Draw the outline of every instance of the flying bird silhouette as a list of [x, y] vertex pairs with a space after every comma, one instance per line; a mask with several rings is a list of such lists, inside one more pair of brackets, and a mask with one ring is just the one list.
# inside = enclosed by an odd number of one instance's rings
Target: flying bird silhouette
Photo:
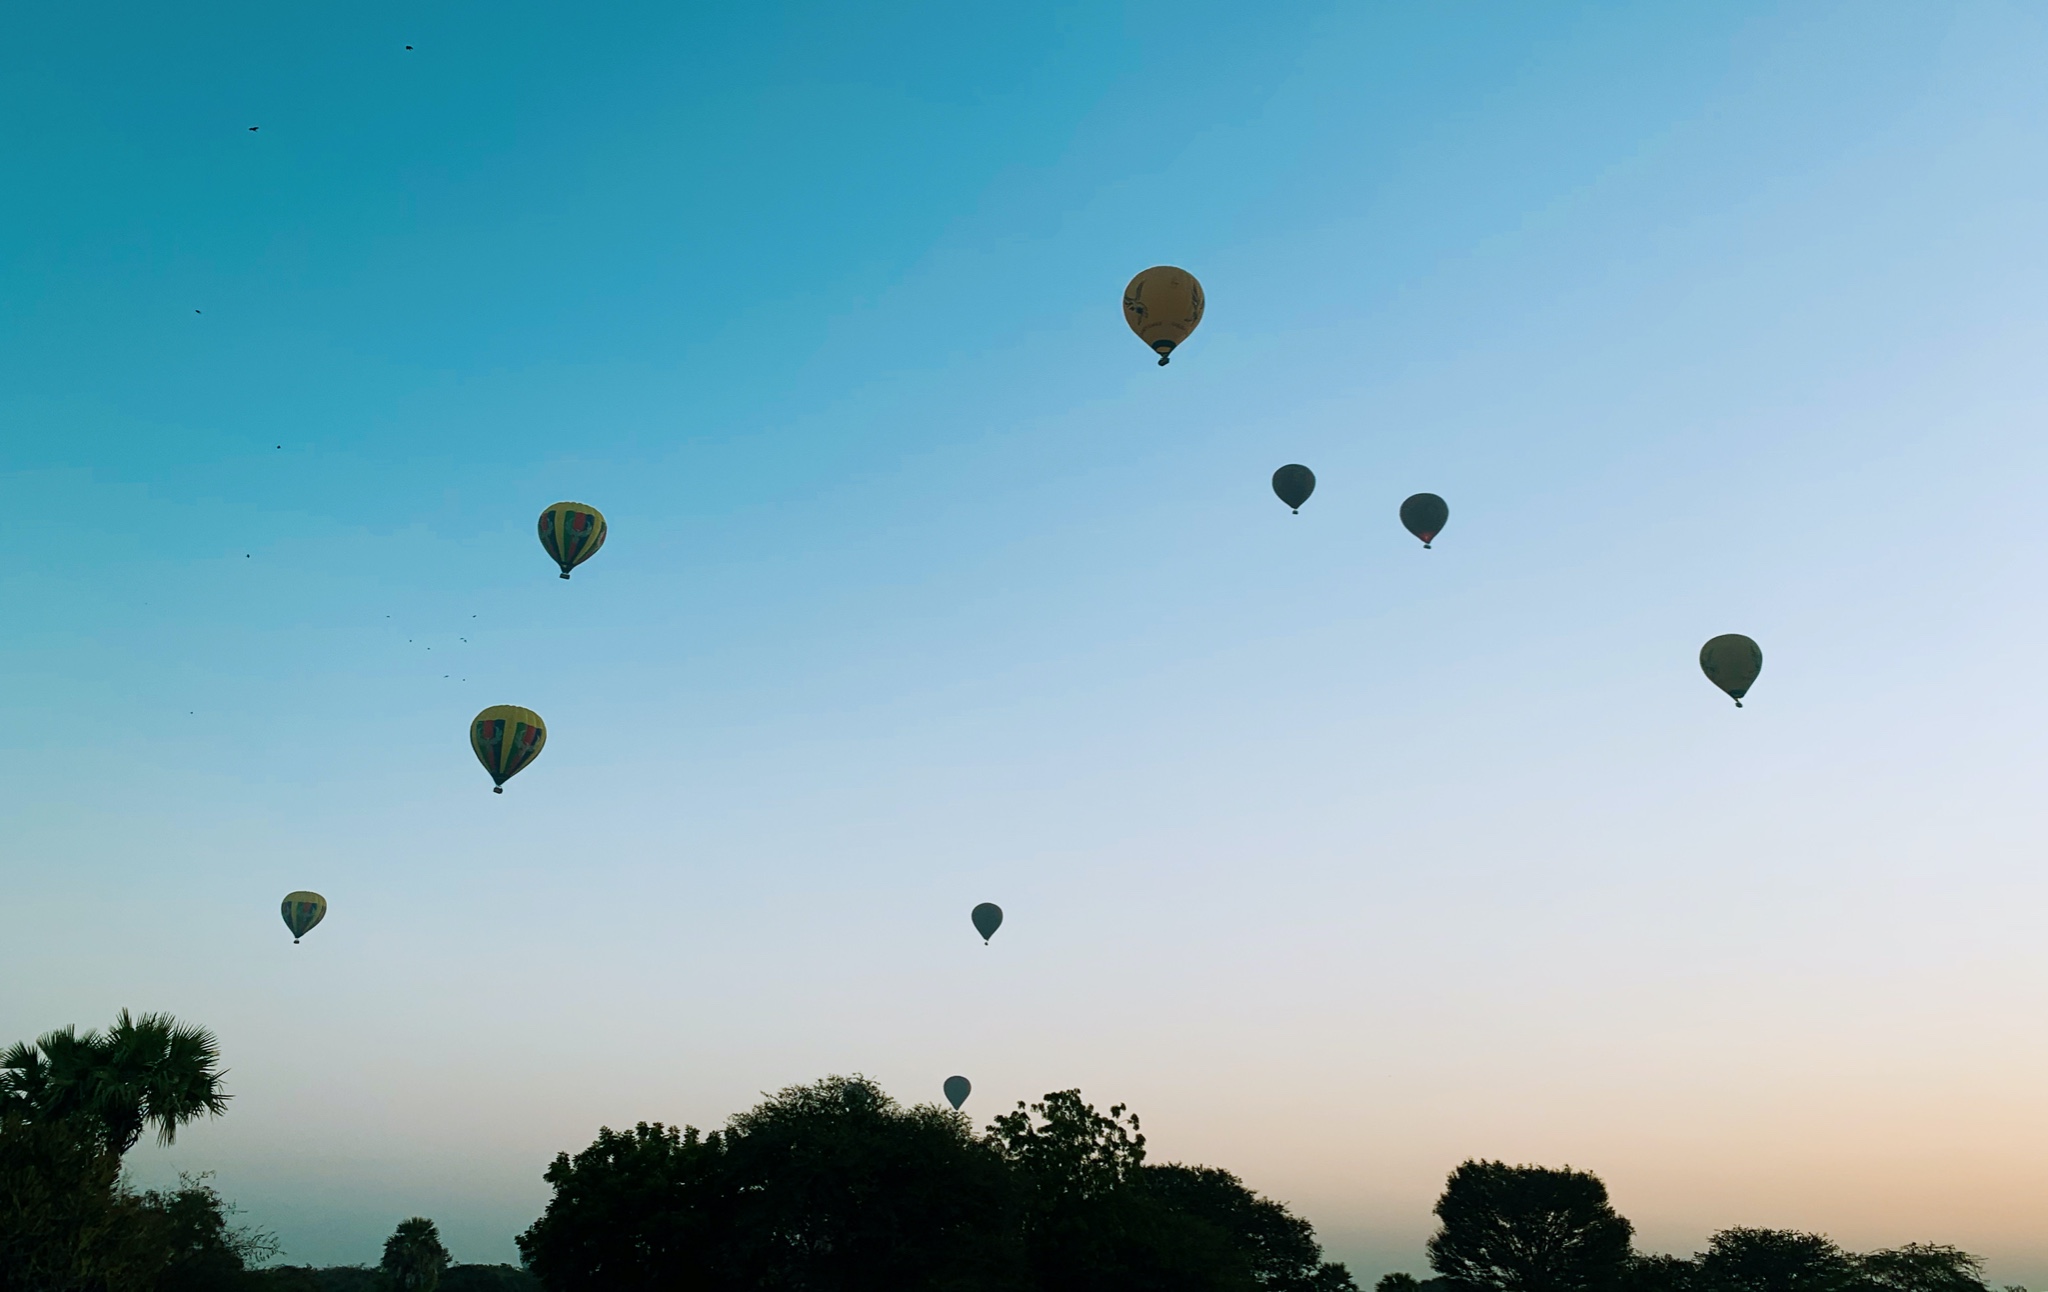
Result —
[[252, 126], [247, 129], [252, 132], [259, 130], [259, 127], [255, 126]]

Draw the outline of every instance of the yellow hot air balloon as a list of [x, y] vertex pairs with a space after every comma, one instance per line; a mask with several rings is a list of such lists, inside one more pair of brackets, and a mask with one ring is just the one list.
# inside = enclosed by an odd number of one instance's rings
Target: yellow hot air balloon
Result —
[[538, 527], [540, 540], [544, 548], [561, 568], [560, 578], [567, 580], [572, 569], [596, 553], [603, 545], [607, 536], [607, 525], [602, 513], [586, 504], [565, 501], [550, 505], [539, 517]]
[[296, 943], [325, 917], [327, 902], [319, 893], [301, 890], [290, 893], [282, 900], [281, 914]]
[[1169, 363], [1170, 353], [1193, 332], [1204, 315], [1204, 296], [1200, 283], [1191, 273], [1173, 266], [1155, 266], [1140, 273], [1131, 280], [1124, 293], [1123, 306], [1127, 322], [1135, 334], [1160, 355], [1159, 366]]
[[495, 781], [494, 793], [502, 793], [503, 784], [537, 757], [546, 742], [546, 727], [541, 717], [529, 709], [508, 705], [497, 705], [485, 709], [473, 720], [470, 733], [473, 752]]

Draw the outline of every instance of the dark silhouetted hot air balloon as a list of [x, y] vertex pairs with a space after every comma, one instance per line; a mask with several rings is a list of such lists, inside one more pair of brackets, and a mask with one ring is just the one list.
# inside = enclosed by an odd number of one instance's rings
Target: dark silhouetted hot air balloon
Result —
[[572, 569], [595, 554], [603, 545], [607, 536], [607, 524], [602, 514], [589, 505], [573, 502], [557, 502], [541, 513], [538, 524], [540, 541], [548, 554], [560, 567], [562, 579], [569, 579]]
[[1298, 464], [1288, 464], [1276, 470], [1272, 478], [1272, 486], [1276, 495], [1296, 513], [1312, 494], [1316, 484], [1314, 473], [1308, 467]]
[[955, 1110], [961, 1108], [971, 1092], [971, 1083], [963, 1076], [955, 1075], [946, 1079], [943, 1085], [944, 1094]]
[[293, 936], [295, 944], [324, 918], [327, 907], [326, 899], [318, 893], [307, 891], [295, 891], [284, 897], [281, 906], [282, 918]]
[[1406, 528], [1429, 548], [1433, 539], [1444, 528], [1448, 518], [1448, 506], [1442, 498], [1430, 493], [1419, 493], [1408, 498], [1400, 506], [1400, 519]]
[[537, 757], [547, 740], [544, 721], [532, 710], [510, 705], [498, 705], [483, 709], [472, 722], [471, 743], [477, 758], [494, 779], [494, 793], [502, 793], [503, 784]]
[[1760, 647], [1753, 639], [1741, 634], [1722, 634], [1707, 641], [1700, 650], [1700, 666], [1709, 680], [1732, 697], [1737, 707], [1742, 707], [1742, 699], [1760, 674], [1763, 659]]
[[1190, 335], [1201, 322], [1205, 304], [1200, 282], [1189, 272], [1172, 266], [1157, 266], [1137, 274], [1127, 286], [1122, 302], [1127, 322], [1136, 335], [1160, 355], [1159, 366], [1167, 365], [1172, 351]]
[[1003, 920], [1003, 913], [1000, 907], [993, 903], [981, 903], [974, 907], [971, 913], [971, 920], [975, 929], [984, 937], [985, 945], [1001, 925]]

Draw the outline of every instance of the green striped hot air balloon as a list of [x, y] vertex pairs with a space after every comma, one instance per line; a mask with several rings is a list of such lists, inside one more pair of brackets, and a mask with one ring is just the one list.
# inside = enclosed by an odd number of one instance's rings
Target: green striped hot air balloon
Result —
[[540, 541], [548, 554], [560, 567], [560, 578], [567, 580], [572, 570], [599, 550], [607, 538], [607, 526], [604, 516], [595, 508], [578, 502], [559, 502], [550, 506], [541, 513], [538, 524]]
[[502, 793], [504, 783], [535, 759], [545, 745], [547, 734], [543, 720], [533, 710], [511, 705], [498, 705], [484, 709], [473, 719], [470, 733], [473, 752], [495, 782], [494, 793]]
[[282, 900], [281, 912], [284, 922], [292, 934], [295, 944], [324, 918], [327, 907], [326, 899], [318, 893], [303, 890], [290, 893]]

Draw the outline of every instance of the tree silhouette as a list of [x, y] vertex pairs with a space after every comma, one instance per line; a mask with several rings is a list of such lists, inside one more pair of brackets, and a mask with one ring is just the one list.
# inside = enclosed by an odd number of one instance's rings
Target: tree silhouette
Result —
[[1430, 1263], [1454, 1289], [1499, 1292], [1608, 1292], [1619, 1288], [1629, 1258], [1632, 1225], [1613, 1210], [1601, 1180], [1587, 1172], [1469, 1160], [1453, 1171], [1434, 1210], [1443, 1227], [1427, 1244]]
[[545, 1213], [517, 1241], [535, 1274], [557, 1292], [627, 1292], [741, 1288], [829, 1288], [855, 1292], [915, 1292], [919, 1289], [1015, 1287], [1009, 1276], [1017, 1263], [1009, 1185], [1001, 1162], [959, 1113], [928, 1106], [904, 1109], [864, 1077], [835, 1077], [784, 1090], [706, 1137], [693, 1129], [642, 1124], [629, 1133], [601, 1130], [597, 1142], [573, 1158], [560, 1154], [545, 1175], [556, 1191]]
[[643, 1123], [630, 1132], [600, 1131], [596, 1142], [576, 1156], [558, 1155], [545, 1177], [555, 1190], [545, 1212], [517, 1241], [529, 1268], [554, 1292], [783, 1292], [1356, 1292], [1343, 1267], [1322, 1262], [1310, 1227], [1220, 1169], [1145, 1164], [1143, 1138], [1121, 1106], [1102, 1114], [1069, 1090], [1001, 1118], [981, 1137], [962, 1114], [930, 1105], [902, 1108], [866, 1078], [834, 1077], [784, 1090], [710, 1134]]
[[435, 1223], [425, 1217], [413, 1217], [401, 1222], [391, 1237], [386, 1240], [379, 1270], [389, 1286], [397, 1292], [434, 1292], [450, 1263], [450, 1255], [440, 1241]]
[[17, 1043], [0, 1056], [0, 1106], [12, 1106], [41, 1121], [68, 1121], [87, 1129], [118, 1156], [131, 1149], [145, 1129], [154, 1127], [162, 1144], [173, 1144], [178, 1128], [205, 1115], [223, 1114], [229, 1097], [223, 1092], [217, 1040], [208, 1029], [179, 1023], [167, 1014], [147, 1014], [135, 1019], [124, 1009], [108, 1032], [78, 1034], [74, 1026], [47, 1033], [33, 1044]]
[[1901, 1248], [1879, 1251], [1855, 1258], [1858, 1271], [1869, 1287], [1887, 1292], [1988, 1292], [1988, 1285], [1984, 1282], [1982, 1262], [1976, 1257], [1952, 1246], [1908, 1244]]
[[377, 1264], [377, 1271], [395, 1292], [433, 1292], [440, 1284], [440, 1276], [449, 1272], [449, 1249], [440, 1245], [440, 1232], [426, 1216], [413, 1216], [408, 1220], [398, 1220], [397, 1228], [385, 1242], [385, 1258]]
[[1855, 1261], [1825, 1236], [1794, 1231], [1736, 1227], [1716, 1232], [1698, 1262], [1699, 1271], [1695, 1287], [1704, 1292], [1853, 1292], [1867, 1286], [1861, 1278]]

